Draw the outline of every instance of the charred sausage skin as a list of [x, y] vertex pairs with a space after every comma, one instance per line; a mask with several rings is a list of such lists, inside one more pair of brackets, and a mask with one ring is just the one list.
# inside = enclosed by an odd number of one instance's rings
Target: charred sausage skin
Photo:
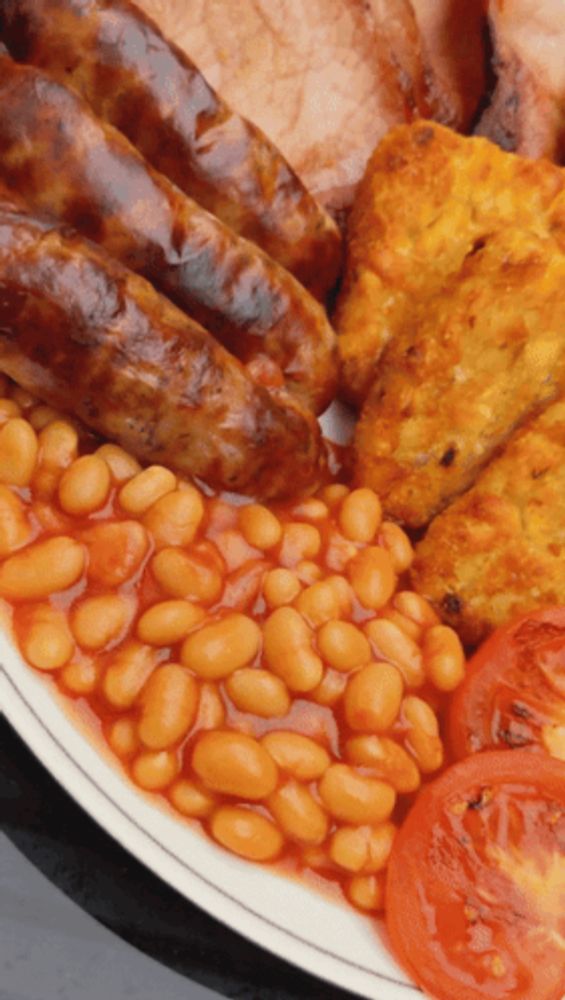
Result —
[[119, 128], [158, 170], [238, 233], [256, 243], [291, 272], [318, 297], [323, 297], [335, 283], [340, 269], [341, 241], [336, 224], [313, 198], [273, 144], [258, 128], [231, 110], [215, 92], [184, 52], [164, 38], [157, 25], [128, 0], [0, 0], [0, 26], [3, 38], [17, 60], [40, 66], [81, 92], [99, 116]]
[[53, 406], [72, 411], [91, 429], [122, 444], [143, 461], [163, 463], [182, 474], [200, 477], [213, 487], [269, 498], [306, 489], [317, 482], [321, 468], [319, 432], [315, 418], [284, 394], [278, 398], [254, 383], [244, 368], [209, 334], [162, 296], [146, 281], [73, 232], [30, 216], [9, 197], [0, 199], [0, 370]]
[[337, 372], [334, 335], [323, 308], [290, 274], [249, 241], [242, 239], [151, 167], [121, 133], [98, 118], [82, 97], [37, 69], [15, 63], [7, 54], [0, 54], [0, 175], [8, 186], [22, 196], [33, 211], [52, 215], [95, 241], [131, 269], [139, 271], [246, 362], [258, 354], [266, 354], [280, 370], [290, 391], [316, 412], [322, 412], [334, 394]]

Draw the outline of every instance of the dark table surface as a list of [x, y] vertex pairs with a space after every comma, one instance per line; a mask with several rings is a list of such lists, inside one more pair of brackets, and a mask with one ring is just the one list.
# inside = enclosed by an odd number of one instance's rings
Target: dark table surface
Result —
[[181, 897], [128, 854], [76, 805], [40, 764], [4, 720], [0, 719], [0, 796], [3, 838], [0, 848], [0, 1000], [211, 1000], [218, 995], [251, 1000], [353, 1000], [352, 994], [315, 979], [258, 948]]

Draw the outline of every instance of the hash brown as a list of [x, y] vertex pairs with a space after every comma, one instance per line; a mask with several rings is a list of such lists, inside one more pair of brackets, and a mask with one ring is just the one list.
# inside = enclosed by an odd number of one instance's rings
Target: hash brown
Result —
[[432, 601], [446, 622], [456, 628], [465, 643], [476, 644], [490, 631], [515, 615], [546, 605], [565, 603], [565, 401], [560, 400], [516, 434], [499, 457], [492, 461], [473, 487], [433, 521], [426, 536], [416, 547], [416, 556], [412, 571], [412, 583], [415, 589]]

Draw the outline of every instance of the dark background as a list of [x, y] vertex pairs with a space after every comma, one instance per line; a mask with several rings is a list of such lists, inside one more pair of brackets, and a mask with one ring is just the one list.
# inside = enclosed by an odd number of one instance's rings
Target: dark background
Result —
[[263, 951], [195, 907], [132, 858], [74, 803], [30, 752], [8, 724], [0, 718], [0, 796], [3, 839], [0, 858], [0, 1000], [152, 1000], [212, 1000], [218, 995], [245, 1000], [353, 1000], [353, 995], [318, 980]]

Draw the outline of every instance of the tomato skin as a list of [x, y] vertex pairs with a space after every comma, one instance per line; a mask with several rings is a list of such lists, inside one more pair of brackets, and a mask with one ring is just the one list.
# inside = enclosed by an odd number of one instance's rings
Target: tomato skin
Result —
[[[386, 896], [386, 921], [391, 944], [400, 962], [423, 989], [438, 1000], [562, 1000], [565, 990], [565, 763], [519, 750], [479, 753], [455, 764], [421, 792], [396, 838], [388, 866]], [[516, 857], [520, 863], [514, 881]]]
[[[549, 748], [544, 742], [543, 726], [565, 726], [565, 607], [559, 606], [527, 614], [496, 630], [482, 645], [468, 663], [465, 678], [452, 697], [447, 722], [447, 739], [452, 754], [457, 760], [481, 750], [526, 748], [547, 753]], [[543, 670], [548, 663], [552, 670]]]

